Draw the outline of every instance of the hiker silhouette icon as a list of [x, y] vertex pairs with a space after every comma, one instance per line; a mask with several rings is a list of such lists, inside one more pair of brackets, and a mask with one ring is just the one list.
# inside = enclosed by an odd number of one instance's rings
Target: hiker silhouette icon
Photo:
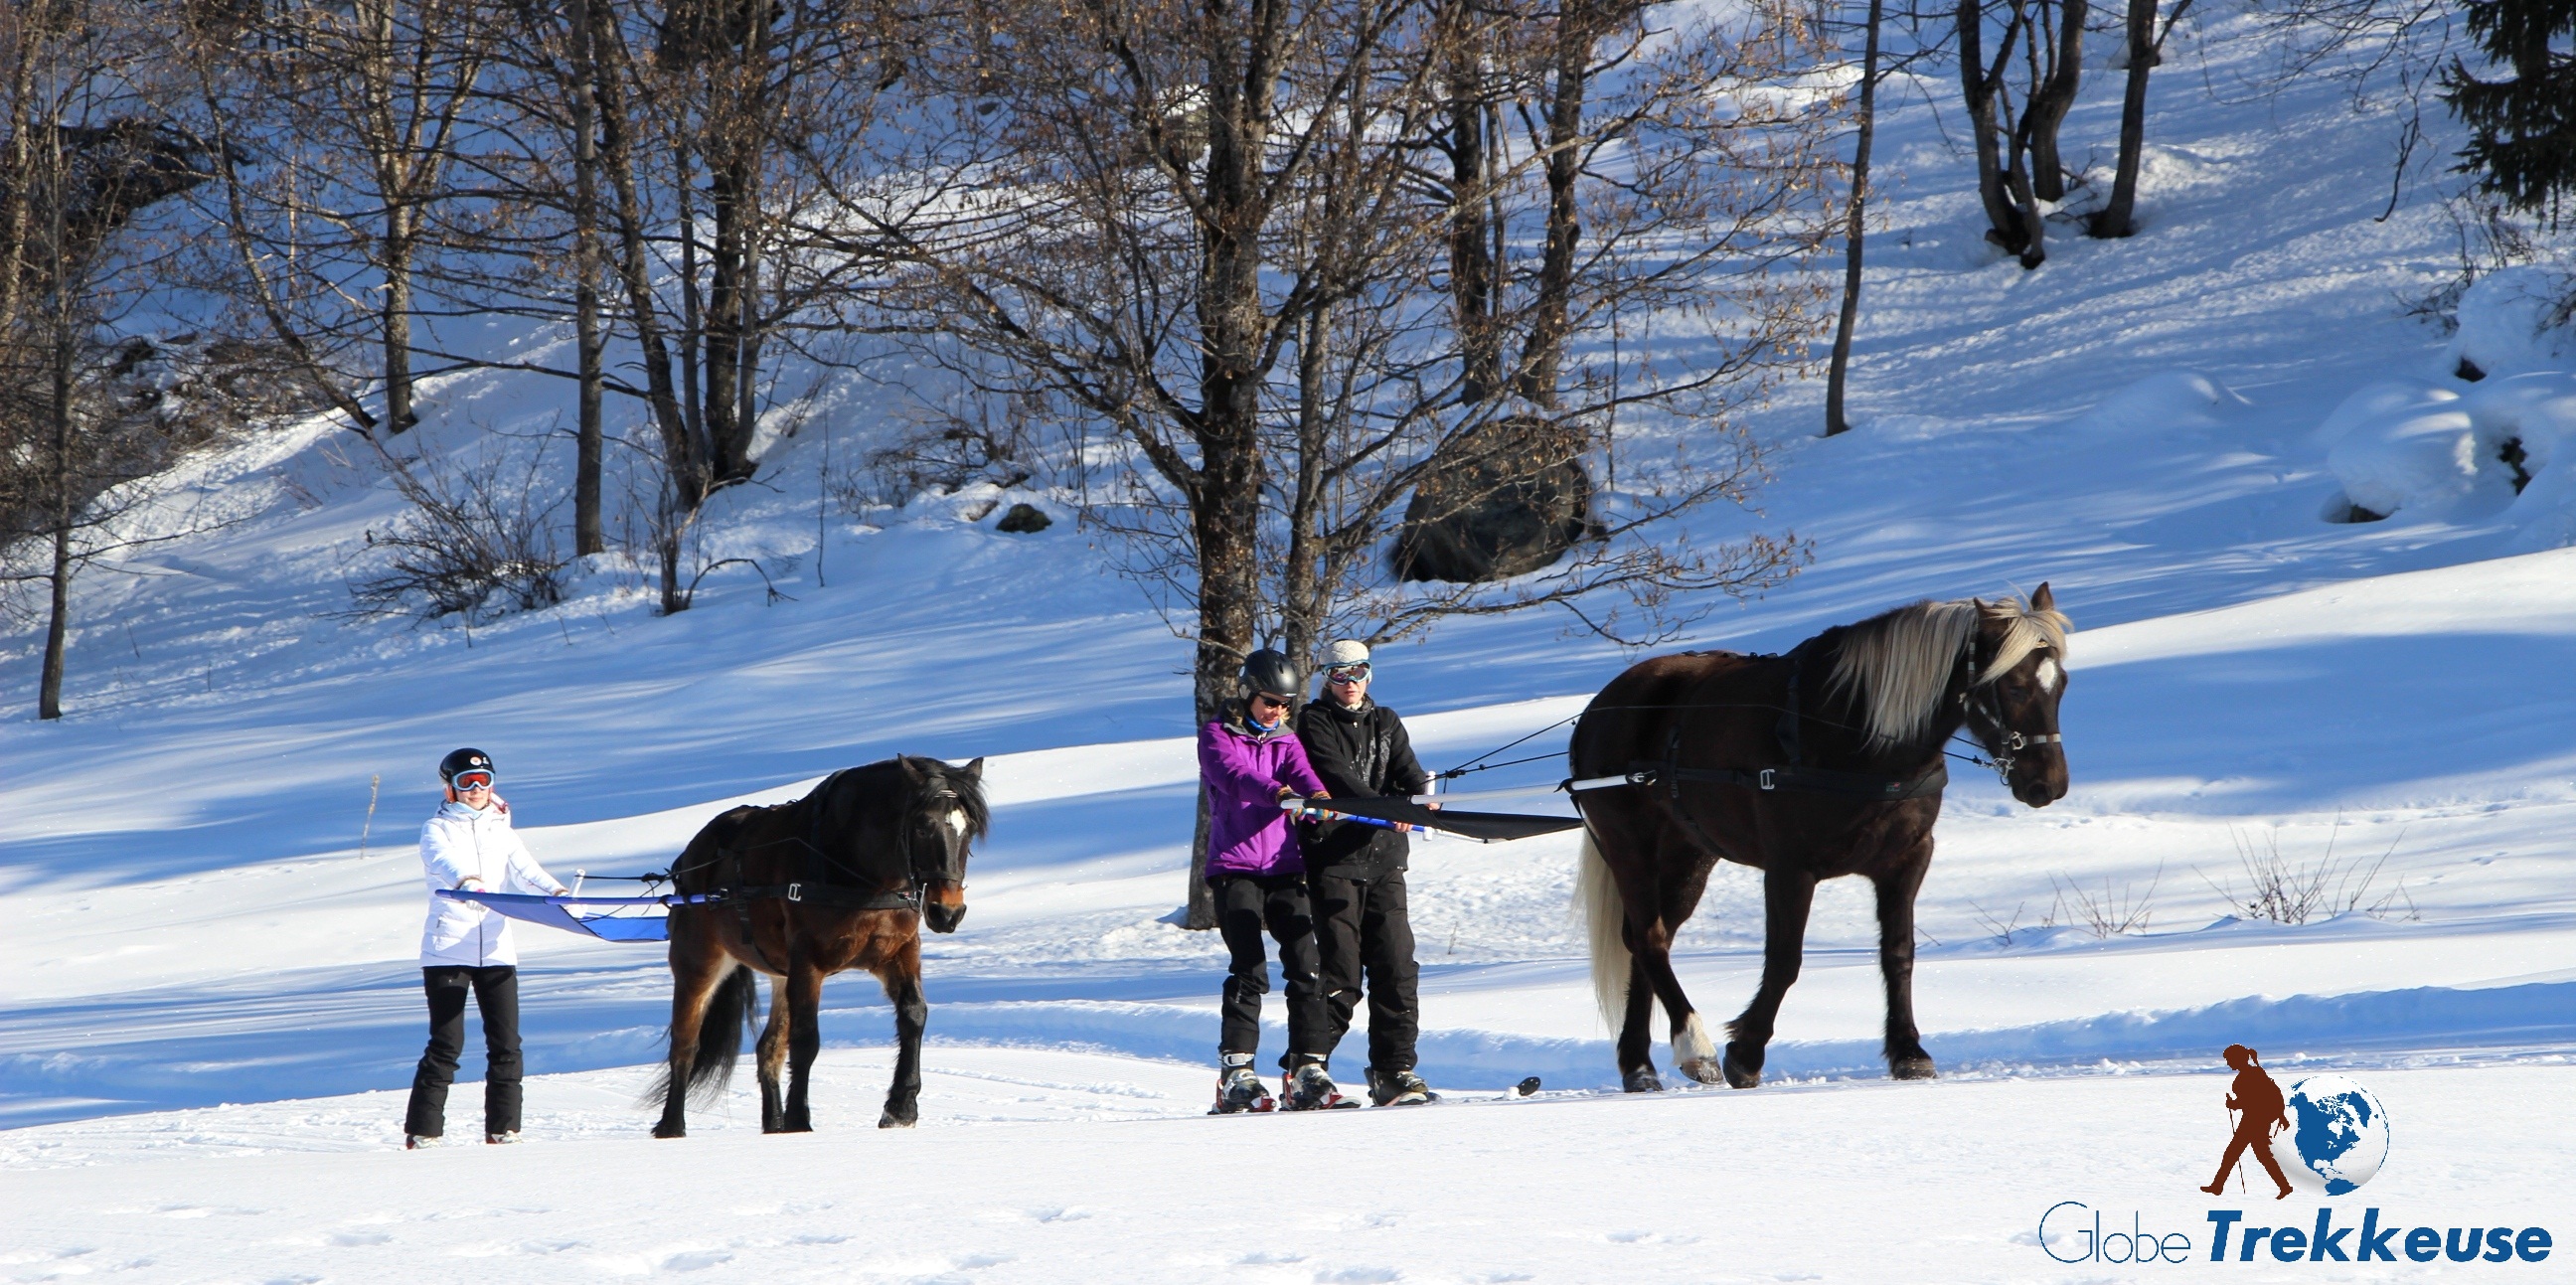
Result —
[[2237, 1169], [2245, 1152], [2250, 1149], [2278, 1188], [2276, 1199], [2287, 1198], [2293, 1189], [2272, 1152], [2271, 1139], [2275, 1130], [2287, 1126], [2285, 1095], [2260, 1064], [2258, 1051], [2241, 1044], [2230, 1044], [2221, 1054], [2227, 1065], [2237, 1072], [2225, 1103], [2234, 1115], [2235, 1124], [2215, 1179], [2200, 1190], [2212, 1195], [2222, 1195], [2229, 1172]]

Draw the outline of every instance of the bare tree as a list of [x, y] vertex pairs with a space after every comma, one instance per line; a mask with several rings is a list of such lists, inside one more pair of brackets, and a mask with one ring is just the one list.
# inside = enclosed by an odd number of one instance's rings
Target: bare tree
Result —
[[2000, 0], [2001, 29], [1991, 57], [1986, 53], [1988, 27], [1998, 12], [1998, 0], [1959, 0], [1954, 17], [1955, 50], [1978, 170], [1978, 193], [1989, 224], [1986, 239], [2017, 257], [2026, 270], [2045, 261], [2044, 232], [2029, 166], [2028, 135], [2013, 102], [2011, 81], [2017, 52], [2026, 52], [2024, 87], [2034, 90], [2044, 82], [2036, 49], [2047, 42], [2035, 23], [2044, 0]]
[[39, 718], [61, 717], [69, 647], [72, 583], [94, 561], [163, 536], [136, 536], [120, 530], [118, 521], [152, 496], [135, 484], [198, 440], [180, 405], [144, 369], [162, 356], [147, 338], [116, 336], [109, 321], [143, 297], [163, 256], [157, 241], [134, 230], [140, 212], [203, 181], [208, 160], [195, 139], [169, 122], [150, 15], [137, 6], [97, 2], [17, 6], [0, 13], [0, 64], [9, 68], [5, 170], [0, 176], [0, 477], [0, 577], [46, 587], [46, 640], [39, 683]]
[[[1767, 584], [1795, 558], [1789, 541], [1746, 540], [1704, 558], [1646, 527], [1754, 476], [1721, 414], [1812, 331], [1814, 293], [1766, 277], [1766, 267], [1812, 249], [1825, 224], [1812, 116], [1763, 95], [1760, 72], [1801, 35], [1679, 32], [1662, 54], [1637, 8], [1534, 14], [1336, 0], [1256, 0], [1198, 8], [1155, 0], [1091, 0], [1072, 18], [997, 6], [971, 24], [1008, 53], [1010, 75], [987, 75], [987, 47], [961, 41], [923, 79], [959, 106], [898, 170], [926, 178], [907, 198], [850, 207], [903, 262], [887, 304], [918, 355], [945, 365], [964, 386], [1041, 408], [1061, 425], [1089, 501], [1086, 513], [1194, 650], [1194, 719], [1216, 717], [1244, 654], [1273, 636], [1301, 661], [1330, 630], [1394, 638], [1449, 613], [1513, 610], [1619, 588], [1656, 607], [1689, 590]], [[1642, 460], [1625, 509], [1568, 565], [1500, 586], [1389, 584], [1379, 562], [1397, 510], [1442, 474], [1474, 478], [1450, 502], [1472, 500], [1552, 462], [1607, 458], [1620, 412], [1691, 439], [1721, 462], [1660, 471]], [[1679, 324], [1670, 347], [1612, 344], [1624, 319], [1653, 313]]]
[[178, 44], [196, 100], [194, 113], [205, 141], [214, 180], [195, 194], [203, 223], [222, 232], [205, 243], [196, 284], [247, 311], [285, 353], [296, 376], [362, 433], [372, 434], [381, 422], [363, 403], [369, 320], [350, 276], [354, 256], [329, 219], [314, 216], [316, 167], [302, 159], [307, 146], [281, 85], [294, 42], [281, 40], [256, 6], [209, 3], [184, 6]]
[[1867, 205], [1884, 9], [1883, 0], [1869, 0], [1864, 31], [1864, 52], [1858, 99], [1855, 145], [1845, 219], [1845, 273], [1828, 374], [1825, 408], [1825, 436], [1837, 435], [1849, 429], [1845, 405], [1849, 363], [1863, 281]]
[[2157, 27], [2158, 0], [2128, 0], [2124, 23], [2124, 97], [2114, 185], [2107, 203], [2089, 221], [2088, 234], [2098, 238], [2122, 238], [2135, 231], [2134, 210], [2137, 184], [2142, 161], [2149, 73], [2162, 63], [2162, 47], [2175, 25], [2189, 9], [2193, 0], [2178, 0], [2168, 15], [2161, 33]]
[[[656, 24], [618, 0], [586, 0], [590, 39], [603, 263], [640, 378], [602, 384], [640, 399], [653, 427], [664, 482], [651, 520], [666, 612], [686, 609], [683, 549], [708, 495], [753, 478], [763, 413], [774, 401], [770, 380], [780, 348], [825, 364], [837, 358], [814, 343], [850, 331], [858, 286], [883, 266], [870, 234], [817, 215], [868, 183], [864, 150], [908, 25], [900, 12], [870, 3], [769, 4], [762, 0], [676, 0]], [[577, 166], [571, 206], [582, 206]]]
[[2089, 14], [2088, 0], [2030, 0], [2032, 31], [2025, 43], [2025, 61], [2029, 64], [2030, 88], [2014, 141], [2027, 154], [2031, 189], [2037, 200], [2055, 202], [2065, 199], [2067, 174], [2060, 154], [2059, 135], [2063, 121], [2075, 102], [2081, 82], [2082, 39]]
[[308, 179], [337, 199], [304, 207], [306, 225], [332, 228], [375, 277], [373, 308], [386, 430], [398, 434], [414, 424], [416, 292], [422, 254], [440, 248], [436, 223], [449, 209], [455, 155], [491, 51], [495, 15], [479, 0], [346, 0], [291, 5], [274, 21], [292, 53], [276, 63], [282, 105], [297, 115], [287, 128], [314, 144], [298, 154], [318, 164]]

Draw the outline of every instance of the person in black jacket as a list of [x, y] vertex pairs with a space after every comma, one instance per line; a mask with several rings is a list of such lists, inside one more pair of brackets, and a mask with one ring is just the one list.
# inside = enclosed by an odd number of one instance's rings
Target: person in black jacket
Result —
[[[1436, 1100], [1415, 1070], [1418, 1029], [1418, 976], [1405, 882], [1409, 845], [1404, 826], [1390, 827], [1355, 821], [1318, 820], [1306, 823], [1301, 834], [1320, 959], [1320, 974], [1332, 1022], [1326, 1047], [1331, 1049], [1348, 1030], [1365, 981], [1370, 1020], [1367, 1083], [1375, 1105], [1404, 1105]], [[1427, 789], [1431, 780], [1416, 758], [1398, 714], [1368, 699], [1372, 673], [1365, 645], [1342, 639], [1325, 650], [1323, 694], [1301, 707], [1296, 731], [1318, 776], [1338, 799], [1414, 795]]]

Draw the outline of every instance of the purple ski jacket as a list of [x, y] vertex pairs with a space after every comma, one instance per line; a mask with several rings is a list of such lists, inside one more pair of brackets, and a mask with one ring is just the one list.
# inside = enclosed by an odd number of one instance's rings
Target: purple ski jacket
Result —
[[1278, 731], [1264, 734], [1250, 728], [1240, 707], [1230, 706], [1222, 719], [1203, 725], [1198, 744], [1200, 765], [1210, 804], [1210, 826], [1205, 874], [1209, 879], [1238, 874], [1270, 875], [1303, 874], [1304, 864], [1289, 817], [1279, 806], [1279, 788], [1285, 785], [1302, 797], [1327, 788], [1312, 769], [1303, 748], [1285, 721]]

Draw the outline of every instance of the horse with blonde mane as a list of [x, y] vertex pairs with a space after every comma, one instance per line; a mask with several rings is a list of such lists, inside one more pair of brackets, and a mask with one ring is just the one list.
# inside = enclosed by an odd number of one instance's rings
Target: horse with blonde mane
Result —
[[[1660, 1090], [1650, 1056], [1649, 1011], [1658, 998], [1667, 1012], [1675, 1067], [1700, 1082], [1757, 1086], [1780, 1003], [1798, 975], [1813, 889], [1819, 880], [1857, 874], [1874, 882], [1887, 1007], [1883, 1052], [1894, 1079], [1934, 1077], [1913, 1016], [1914, 902], [1930, 860], [1943, 786], [1945, 745], [1962, 730], [1977, 739], [2017, 800], [2039, 808], [2065, 795], [2069, 775], [2058, 723], [2069, 623], [2044, 583], [2029, 600], [1920, 602], [1817, 634], [1782, 657], [1701, 651], [1651, 659], [1628, 669], [1599, 693], [1579, 721], [1568, 752], [1585, 832], [1575, 897], [1588, 922], [1593, 983], [1605, 1020], [1620, 1031], [1616, 1056], [1628, 1091]], [[1732, 1024], [1722, 1058], [1675, 977], [1669, 951], [1721, 858], [1763, 870], [1766, 912], [1764, 966], [1756, 997]]]

